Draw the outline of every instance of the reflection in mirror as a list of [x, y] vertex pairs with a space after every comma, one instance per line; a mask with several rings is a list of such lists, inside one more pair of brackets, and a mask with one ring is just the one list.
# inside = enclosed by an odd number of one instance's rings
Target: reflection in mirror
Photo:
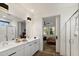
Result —
[[26, 38], [26, 23], [24, 19], [23, 21], [19, 21], [18, 24], [18, 33], [20, 38]]
[[[26, 29], [26, 26], [25, 21], [22, 21], [24, 20], [13, 15], [0, 10], [0, 42], [5, 41], [10, 41], [14, 40], [18, 37], [21, 37], [23, 33], [24, 36], [23, 37], [25, 38], [26, 31], [25, 33]], [[21, 23], [20, 25], [22, 26], [20, 28], [18, 24]], [[2, 29], [2, 30], [1, 31], [1, 29]]]

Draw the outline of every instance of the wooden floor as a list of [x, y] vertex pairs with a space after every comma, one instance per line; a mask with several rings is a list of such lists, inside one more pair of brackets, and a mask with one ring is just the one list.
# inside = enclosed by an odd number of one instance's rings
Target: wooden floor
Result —
[[56, 45], [51, 45], [47, 44], [44, 40], [44, 50], [43, 51], [39, 51], [34, 54], [34, 56], [59, 56], [59, 53], [56, 53]]

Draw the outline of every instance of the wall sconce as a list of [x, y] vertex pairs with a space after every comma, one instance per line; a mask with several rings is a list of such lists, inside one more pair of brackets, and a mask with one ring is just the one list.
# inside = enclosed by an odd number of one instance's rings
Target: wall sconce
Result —
[[31, 21], [31, 18], [29, 17], [27, 17], [27, 20]]

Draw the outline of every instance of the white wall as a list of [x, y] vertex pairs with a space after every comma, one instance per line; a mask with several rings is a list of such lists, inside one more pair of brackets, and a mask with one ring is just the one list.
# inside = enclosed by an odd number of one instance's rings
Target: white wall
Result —
[[33, 32], [32, 34], [33, 30], [33, 13], [29, 12], [28, 13], [26, 16], [27, 17], [28, 15], [31, 19], [31, 21], [30, 21], [26, 19], [26, 37], [30, 37], [29, 38], [33, 37]]
[[[53, 16], [60, 15], [60, 53], [61, 55], [65, 55], [65, 29], [64, 25], [65, 23], [69, 18], [78, 8], [78, 6], [76, 5], [74, 6], [68, 7], [64, 8], [64, 6], [61, 10], [61, 8], [55, 10], [54, 8], [54, 11], [45, 13], [46, 14], [42, 16], [44, 17], [45, 16]], [[40, 14], [40, 16], [41, 16], [41, 15]]]
[[75, 6], [69, 7], [64, 8], [64, 6], [61, 10], [60, 8], [55, 10], [54, 8], [54, 11], [48, 12], [44, 14], [46, 15], [39, 14], [35, 14], [34, 16], [34, 20], [36, 21], [33, 21], [33, 25], [31, 26], [35, 26], [33, 28], [33, 33], [32, 31], [34, 37], [35, 36], [36, 36], [40, 38], [40, 49], [42, 50], [43, 49], [43, 45], [42, 32], [43, 31], [42, 28], [43, 24], [42, 23], [42, 18], [40, 17], [44, 17], [53, 16], [60, 15], [60, 53], [61, 55], [65, 55], [65, 30], [64, 25], [65, 23], [74, 12], [78, 9], [76, 4]]
[[43, 50], [43, 36], [42, 38], [43, 34], [42, 33], [43, 27], [42, 22], [43, 24], [42, 19], [38, 14], [38, 16], [34, 16], [33, 27], [33, 36], [35, 36], [40, 39], [40, 50]]

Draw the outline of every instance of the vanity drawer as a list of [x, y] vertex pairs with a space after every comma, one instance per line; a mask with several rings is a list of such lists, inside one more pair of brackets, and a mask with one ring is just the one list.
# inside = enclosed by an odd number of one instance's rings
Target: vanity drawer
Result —
[[20, 56], [15, 54], [18, 54], [18, 52], [22, 52], [20, 53], [23, 54], [23, 49], [22, 51], [23, 47], [22, 45], [20, 46], [18, 46], [7, 50], [2, 52], [0, 52], [0, 56], [15, 56], [13, 55]]

